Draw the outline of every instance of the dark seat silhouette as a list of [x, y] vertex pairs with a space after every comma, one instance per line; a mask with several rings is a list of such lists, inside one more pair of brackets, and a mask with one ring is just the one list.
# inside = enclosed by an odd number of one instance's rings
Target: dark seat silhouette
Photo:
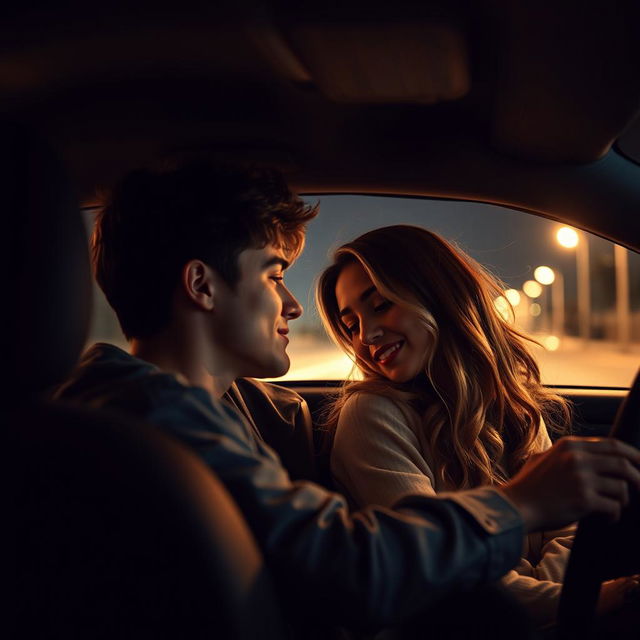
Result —
[[3, 361], [9, 382], [4, 387], [2, 404], [4, 444], [2, 448], [8, 498], [5, 525], [11, 536], [4, 548], [5, 585], [10, 592], [3, 623], [11, 638], [279, 638], [282, 634], [278, 606], [259, 551], [239, 511], [219, 481], [193, 454], [155, 429], [119, 415], [71, 407], [47, 400], [47, 390], [62, 380], [76, 362], [86, 338], [91, 295], [86, 239], [79, 211], [72, 198], [61, 166], [47, 145], [17, 127], [6, 126], [3, 131], [2, 164], [4, 247], [2, 335]]

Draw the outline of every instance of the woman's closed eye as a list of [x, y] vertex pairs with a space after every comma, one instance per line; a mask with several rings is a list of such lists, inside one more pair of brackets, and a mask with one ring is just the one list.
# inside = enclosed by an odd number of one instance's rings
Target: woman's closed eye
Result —
[[[373, 312], [377, 314], [383, 313], [390, 308], [394, 304], [391, 301], [384, 299], [376, 304], [375, 303], [372, 307]], [[359, 331], [359, 322], [357, 321], [350, 322], [343, 319], [343, 325], [344, 329], [349, 336], [352, 336]]]
[[380, 303], [374, 306], [374, 310], [376, 313], [380, 313], [385, 311], [391, 307], [393, 303], [389, 300], [385, 300]]
[[343, 326], [346, 332], [351, 336], [358, 331], [359, 327], [359, 323], [357, 322], [353, 322], [355, 323], [348, 324], [344, 323]]
[[351, 336], [359, 330], [359, 322], [356, 315], [349, 313], [342, 318], [340, 323], [344, 332]]

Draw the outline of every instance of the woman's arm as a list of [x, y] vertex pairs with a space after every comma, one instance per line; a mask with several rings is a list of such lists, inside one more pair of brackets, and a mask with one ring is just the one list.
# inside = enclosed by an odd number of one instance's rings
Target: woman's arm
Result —
[[[573, 542], [576, 527], [575, 522], [561, 529], [545, 531], [529, 535], [527, 539], [527, 548], [526, 556], [531, 565], [534, 577], [542, 581], [548, 581], [562, 583]], [[541, 421], [540, 429], [534, 447], [534, 453], [541, 453], [551, 448], [552, 444], [545, 423]]]
[[[519, 564], [502, 579], [502, 583], [516, 599], [526, 608], [536, 625], [542, 627], [555, 623], [563, 579], [575, 532], [575, 523], [561, 529], [528, 534], [525, 543], [524, 556]], [[532, 453], [541, 453], [553, 446], [545, 424], [542, 420]]]

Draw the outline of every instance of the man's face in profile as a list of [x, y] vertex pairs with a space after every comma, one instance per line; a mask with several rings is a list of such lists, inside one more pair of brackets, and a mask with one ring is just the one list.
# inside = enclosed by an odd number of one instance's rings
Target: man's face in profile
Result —
[[239, 377], [277, 377], [285, 374], [289, 369], [290, 361], [286, 351], [288, 343], [289, 321], [299, 317], [302, 313], [302, 307], [285, 286], [283, 279], [284, 273], [289, 264], [281, 249], [270, 244], [262, 248], [243, 250], [238, 259], [240, 278], [234, 290], [225, 286], [219, 291], [215, 327], [216, 340], [227, 366]]

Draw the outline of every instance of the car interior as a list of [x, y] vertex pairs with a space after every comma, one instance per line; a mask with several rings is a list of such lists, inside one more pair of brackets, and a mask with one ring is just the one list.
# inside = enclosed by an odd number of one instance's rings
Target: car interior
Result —
[[[283, 607], [251, 533], [226, 490], [194, 455], [147, 425], [107, 412], [74, 409], [48, 400], [48, 391], [67, 376], [87, 342], [92, 298], [86, 240], [80, 210], [91, 211], [117, 179], [131, 169], [196, 157], [279, 168], [300, 194], [363, 194], [490, 203], [565, 224], [607, 239], [637, 255], [640, 244], [640, 6], [632, 1], [531, 3], [505, 0], [306, 3], [272, 0], [207, 3], [186, 1], [178, 5], [138, 3], [32, 5], [2, 9], [0, 68], [5, 216], [3, 347], [8, 369], [3, 413], [7, 427], [11, 543], [4, 549], [11, 576], [10, 637], [211, 637], [234, 638], [285, 638]], [[565, 584], [557, 638], [587, 638], [600, 583], [609, 577], [640, 572], [637, 495], [617, 527], [589, 521], [581, 523]], [[287, 434], [285, 425], [271, 443], [293, 476], [328, 483], [322, 414], [340, 382], [318, 379], [277, 382], [302, 394], [310, 408]], [[636, 446], [640, 444], [640, 379], [629, 386], [553, 385], [575, 405], [574, 434], [604, 435], [612, 431]], [[261, 402], [251, 385], [241, 389], [244, 403]], [[605, 536], [615, 551], [594, 561]]]

